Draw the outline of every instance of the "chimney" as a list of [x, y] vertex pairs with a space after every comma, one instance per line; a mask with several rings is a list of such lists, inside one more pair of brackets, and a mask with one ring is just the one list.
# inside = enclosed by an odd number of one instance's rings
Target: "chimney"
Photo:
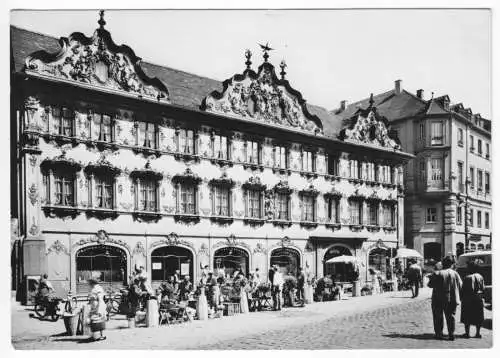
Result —
[[341, 102], [340, 100], [340, 112], [341, 112], [345, 111], [347, 103], [347, 101], [346, 100], [342, 100]]
[[424, 90], [422, 89], [418, 89], [416, 93], [418, 98], [421, 99], [425, 99], [423, 98], [424, 96]]
[[402, 81], [403, 80], [396, 80], [395, 83], [395, 94], [400, 94], [402, 89], [401, 87]]

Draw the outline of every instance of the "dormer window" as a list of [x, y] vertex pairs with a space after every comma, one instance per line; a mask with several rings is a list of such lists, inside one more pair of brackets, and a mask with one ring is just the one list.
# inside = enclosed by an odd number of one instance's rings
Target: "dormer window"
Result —
[[71, 137], [74, 135], [74, 122], [75, 114], [73, 110], [64, 107], [60, 108], [55, 106], [52, 110], [52, 115], [53, 119], [54, 127], [56, 134]]

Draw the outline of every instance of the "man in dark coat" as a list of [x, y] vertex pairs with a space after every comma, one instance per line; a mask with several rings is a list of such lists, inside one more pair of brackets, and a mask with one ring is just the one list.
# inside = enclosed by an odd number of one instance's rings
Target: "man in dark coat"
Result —
[[416, 260], [411, 260], [407, 272], [407, 278], [411, 288], [412, 292], [412, 298], [416, 298], [418, 296], [419, 292], [420, 283], [422, 278], [422, 271], [420, 267], [417, 263]]
[[304, 289], [305, 283], [305, 276], [304, 272], [302, 268], [299, 268], [299, 271], [297, 277], [297, 293], [298, 299], [302, 301], [303, 303], [305, 300], [305, 293]]
[[454, 341], [455, 321], [456, 307], [460, 304], [460, 292], [462, 285], [462, 281], [458, 273], [451, 268], [454, 262], [453, 257], [447, 256], [442, 261], [442, 270], [437, 270], [431, 275], [428, 286], [433, 288], [432, 297], [432, 308], [435, 337], [437, 339], [443, 339], [443, 313], [445, 317], [448, 330], [449, 339]]

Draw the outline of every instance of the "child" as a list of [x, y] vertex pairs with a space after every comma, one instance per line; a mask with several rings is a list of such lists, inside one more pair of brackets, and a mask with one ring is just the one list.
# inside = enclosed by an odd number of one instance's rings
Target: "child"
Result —
[[[89, 300], [90, 309], [88, 315], [87, 322], [90, 326], [92, 333], [89, 341], [95, 341], [104, 340], [107, 338], [103, 335], [103, 331], [105, 328], [105, 322], [106, 318], [99, 309], [99, 300], [96, 295], [90, 295]], [[94, 333], [100, 331], [100, 337], [96, 338]]]

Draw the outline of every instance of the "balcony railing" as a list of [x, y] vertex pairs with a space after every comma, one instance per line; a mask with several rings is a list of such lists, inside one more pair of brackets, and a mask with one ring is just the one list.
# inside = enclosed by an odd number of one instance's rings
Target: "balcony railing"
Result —
[[443, 136], [435, 136], [431, 138], [431, 145], [443, 145]]

